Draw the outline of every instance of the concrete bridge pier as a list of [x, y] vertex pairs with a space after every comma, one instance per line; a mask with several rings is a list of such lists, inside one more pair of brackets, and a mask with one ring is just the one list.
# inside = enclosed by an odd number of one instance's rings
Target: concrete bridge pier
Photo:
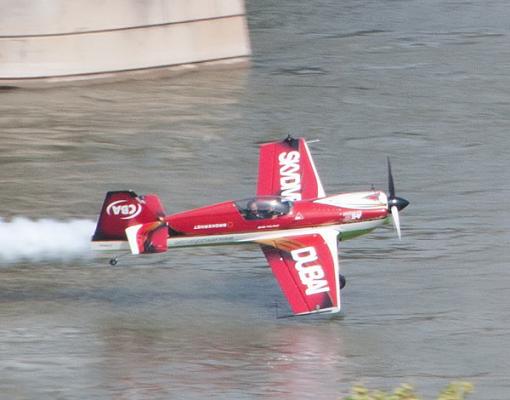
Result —
[[120, 80], [140, 76], [152, 76], [169, 74], [203, 65], [228, 65], [247, 62], [251, 52], [244, 4], [243, 0], [6, 0], [0, 1], [0, 87], [51, 86], [73, 82], [95, 80]]

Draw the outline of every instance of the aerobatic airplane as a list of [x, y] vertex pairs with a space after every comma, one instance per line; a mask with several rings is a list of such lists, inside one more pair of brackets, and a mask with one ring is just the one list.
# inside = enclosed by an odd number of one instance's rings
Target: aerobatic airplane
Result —
[[[341, 309], [340, 291], [346, 283], [339, 271], [337, 242], [365, 234], [382, 225], [391, 217], [400, 239], [399, 212], [410, 203], [406, 200], [396, 196], [389, 158], [388, 163], [389, 189], [388, 194], [374, 190], [360, 192], [326, 195], [314, 164], [306, 141], [302, 138], [295, 139], [289, 136], [286, 140], [262, 144], [260, 148], [258, 178], [256, 196], [241, 200], [224, 202], [174, 214], [167, 215], [158, 197], [154, 194], [139, 196], [132, 191], [112, 191], [107, 193], [92, 241], [94, 250], [122, 252], [130, 250], [132, 254], [160, 253], [176, 247], [254, 243], [260, 246], [294, 314], [329, 313], [337, 312]], [[118, 261], [114, 256], [109, 262], [114, 266]]]

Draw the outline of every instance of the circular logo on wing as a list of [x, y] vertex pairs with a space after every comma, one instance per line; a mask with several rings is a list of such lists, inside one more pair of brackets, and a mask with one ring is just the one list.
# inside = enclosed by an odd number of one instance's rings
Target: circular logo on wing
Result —
[[127, 200], [119, 200], [111, 203], [107, 206], [106, 211], [107, 215], [113, 216], [117, 216], [121, 219], [125, 220], [132, 219], [136, 217], [141, 213], [142, 209], [142, 204], [135, 204], [131, 203]]

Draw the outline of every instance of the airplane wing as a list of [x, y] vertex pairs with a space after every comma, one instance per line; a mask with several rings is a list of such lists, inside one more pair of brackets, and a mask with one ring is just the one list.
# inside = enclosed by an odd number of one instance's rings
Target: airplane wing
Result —
[[331, 313], [337, 312], [341, 309], [340, 295], [337, 238], [338, 232], [332, 229], [318, 229], [313, 233], [276, 239], [258, 241], [286, 298], [294, 314]]
[[277, 195], [291, 201], [310, 199], [324, 197], [325, 193], [306, 142], [303, 138], [295, 139], [290, 136], [283, 141], [267, 143], [260, 146], [257, 192], [257, 196], [270, 195]]

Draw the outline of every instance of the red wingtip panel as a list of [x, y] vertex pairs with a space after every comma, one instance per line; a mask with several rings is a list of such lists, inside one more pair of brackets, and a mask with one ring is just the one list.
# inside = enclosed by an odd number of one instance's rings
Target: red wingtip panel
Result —
[[319, 312], [336, 312], [340, 310], [340, 291], [339, 286], [337, 249], [336, 245], [337, 231], [330, 230], [311, 234], [284, 238], [265, 242], [261, 242], [263, 251], [282, 290], [294, 314], [305, 314]]
[[258, 178], [257, 189], [257, 195], [278, 195], [289, 200], [300, 200], [324, 197], [325, 193], [306, 142], [303, 138], [295, 139], [289, 137], [283, 141], [264, 144], [260, 147]]

